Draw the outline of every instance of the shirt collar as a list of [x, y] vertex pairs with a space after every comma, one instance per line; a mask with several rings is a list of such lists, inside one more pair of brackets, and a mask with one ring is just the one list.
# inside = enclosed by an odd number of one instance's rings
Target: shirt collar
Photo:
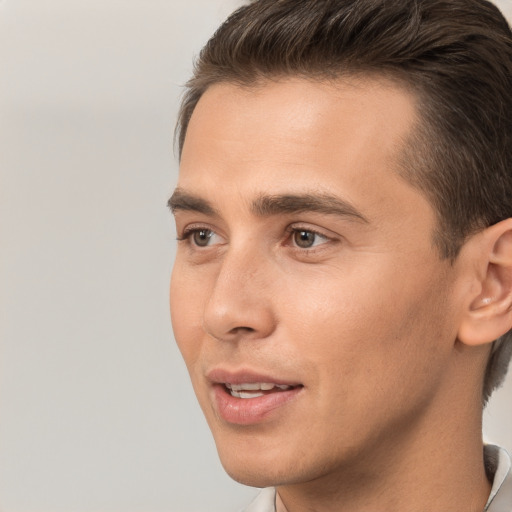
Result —
[[512, 512], [512, 462], [508, 453], [502, 448], [492, 445], [486, 445], [484, 448], [484, 458], [487, 470], [493, 481], [492, 489], [486, 506], [485, 511], [490, 512]]

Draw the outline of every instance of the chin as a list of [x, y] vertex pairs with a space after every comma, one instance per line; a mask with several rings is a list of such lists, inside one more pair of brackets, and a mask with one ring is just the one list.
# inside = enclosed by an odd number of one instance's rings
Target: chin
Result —
[[284, 450], [275, 450], [268, 448], [257, 448], [253, 446], [242, 449], [235, 444], [230, 446], [229, 442], [221, 445], [217, 443], [218, 452], [222, 466], [228, 475], [234, 480], [242, 484], [254, 487], [262, 488], [280, 485], [293, 478], [293, 472], [297, 469], [296, 456], [293, 463], [287, 463], [288, 458]]
[[226, 472], [232, 479], [241, 484], [252, 487], [261, 488], [272, 487], [278, 485], [276, 479], [271, 477], [263, 470], [257, 472], [248, 470], [247, 468], [231, 468], [224, 465], [223, 466]]
[[254, 464], [246, 460], [240, 460], [237, 464], [229, 463], [225, 463], [221, 458], [221, 462], [226, 472], [232, 479], [241, 484], [253, 487], [260, 488], [272, 487], [289, 483], [290, 477], [290, 468], [286, 471], [275, 467], [275, 464]]

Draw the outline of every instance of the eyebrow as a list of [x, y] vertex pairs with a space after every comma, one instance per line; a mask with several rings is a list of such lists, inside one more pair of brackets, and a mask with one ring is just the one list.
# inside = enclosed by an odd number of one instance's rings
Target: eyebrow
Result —
[[208, 215], [218, 215], [218, 212], [212, 207], [208, 201], [194, 195], [187, 193], [180, 188], [176, 188], [167, 203], [167, 205], [173, 214], [177, 211], [192, 211], [202, 213]]
[[[322, 193], [307, 193], [300, 194], [262, 195], [254, 200], [251, 206], [251, 211], [256, 215], [262, 217], [269, 217], [284, 214], [311, 212], [350, 218], [365, 223], [369, 223], [367, 218], [349, 202], [334, 195]], [[177, 188], [168, 201], [168, 205], [172, 213], [179, 211], [193, 211], [209, 215], [215, 215], [219, 216], [219, 212], [206, 200]]]
[[262, 196], [253, 201], [252, 210], [257, 216], [271, 216], [279, 214], [313, 212], [344, 217], [348, 217], [365, 223], [369, 223], [368, 219], [349, 202], [337, 196], [323, 193], [317, 194], [307, 193], [309, 194], [291, 194]]

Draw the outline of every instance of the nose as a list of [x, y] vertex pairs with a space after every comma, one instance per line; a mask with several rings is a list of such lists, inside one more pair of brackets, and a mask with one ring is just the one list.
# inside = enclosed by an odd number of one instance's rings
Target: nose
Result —
[[206, 332], [215, 339], [223, 341], [235, 341], [245, 339], [255, 340], [267, 338], [275, 329], [276, 320], [272, 304], [272, 297], [276, 284], [275, 275], [270, 269], [265, 257], [261, 255], [250, 254], [246, 251], [236, 251], [232, 250], [225, 254], [210, 296], [206, 304], [204, 312], [203, 325]]

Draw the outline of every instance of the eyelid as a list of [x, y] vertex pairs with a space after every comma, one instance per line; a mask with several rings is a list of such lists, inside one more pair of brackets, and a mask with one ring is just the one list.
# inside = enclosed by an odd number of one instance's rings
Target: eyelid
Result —
[[193, 233], [200, 230], [209, 230], [217, 233], [216, 229], [207, 223], [203, 222], [197, 222], [193, 223], [187, 224], [181, 228], [177, 227], [178, 234], [177, 237], [178, 240], [182, 240], [187, 238]]
[[340, 237], [337, 235], [331, 231], [326, 229], [320, 228], [316, 226], [305, 223], [295, 223], [289, 225], [286, 229], [288, 233], [291, 233], [299, 231], [307, 231], [319, 235], [328, 239], [335, 239]]

